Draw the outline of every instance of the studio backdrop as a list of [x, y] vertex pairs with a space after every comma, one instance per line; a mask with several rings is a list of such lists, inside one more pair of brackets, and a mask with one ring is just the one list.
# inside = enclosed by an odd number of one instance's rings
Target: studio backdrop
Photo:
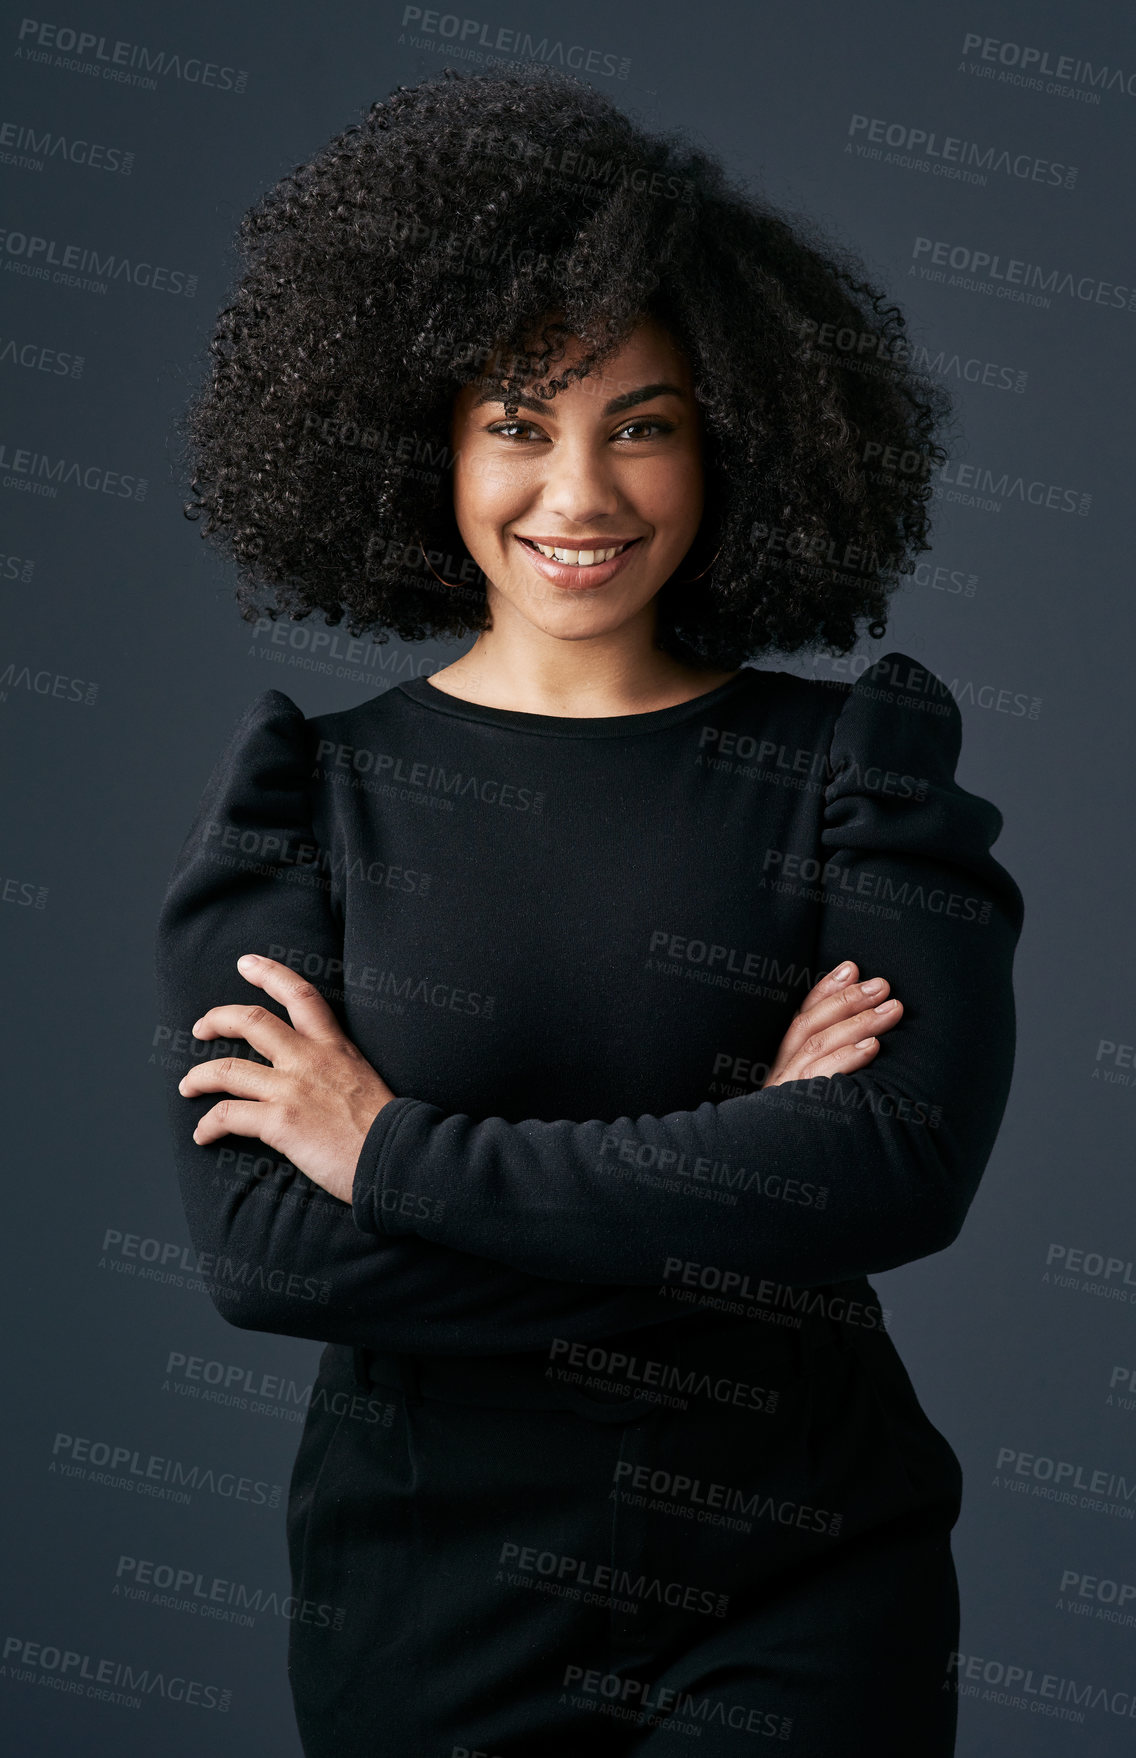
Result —
[[[961, 785], [999, 804], [1005, 824], [995, 850], [1026, 898], [1014, 976], [1018, 1035], [1013, 1087], [997, 1144], [960, 1238], [949, 1248], [872, 1279], [925, 1411], [957, 1451], [966, 1482], [954, 1543], [963, 1609], [954, 1674], [962, 1758], [1120, 1758], [1136, 1732], [1136, 1210], [1131, 1153], [1136, 1086], [1131, 927], [1133, 591], [1130, 546], [1136, 265], [1132, 252], [1136, 21], [1113, 4], [808, 0], [804, 5], [513, 0], [452, 13], [399, 4], [82, 3], [64, 13], [4, 9], [0, 119], [0, 515], [0, 707], [6, 748], [3, 864], [6, 1277], [5, 1565], [0, 1710], [6, 1748], [21, 1757], [300, 1754], [284, 1668], [291, 1619], [339, 1616], [291, 1596], [283, 1527], [288, 1481], [319, 1361], [320, 1342], [227, 1326], [179, 1204], [159, 1075], [188, 1057], [190, 1021], [157, 1016], [152, 937], [167, 878], [217, 757], [251, 700], [275, 687], [310, 716], [348, 708], [451, 663], [470, 643], [372, 641], [312, 619], [240, 620], [228, 570], [187, 517], [178, 422], [206, 367], [208, 337], [235, 275], [234, 230], [249, 205], [374, 101], [453, 66], [468, 72], [539, 61], [570, 70], [649, 126], [686, 128], [740, 178], [854, 250], [906, 314], [913, 359], [955, 399], [949, 458], [933, 472], [933, 541], [894, 600], [886, 635], [846, 653], [760, 661], [806, 677], [854, 683], [884, 652], [911, 656], [946, 684], [962, 715]], [[817, 338], [835, 357], [885, 372], [864, 333]]]

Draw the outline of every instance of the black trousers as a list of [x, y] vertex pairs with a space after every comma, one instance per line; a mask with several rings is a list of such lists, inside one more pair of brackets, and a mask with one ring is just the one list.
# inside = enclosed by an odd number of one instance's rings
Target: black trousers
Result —
[[962, 1475], [955, 1453], [924, 1413], [887, 1333], [821, 1317], [790, 1330], [713, 1321], [674, 1349], [649, 1332], [595, 1346], [554, 1346], [550, 1356], [469, 1360], [389, 1357], [328, 1345], [292, 1475], [287, 1530], [294, 1591], [303, 1604], [290, 1632], [289, 1679], [307, 1758], [547, 1758], [680, 1752], [684, 1733], [707, 1758], [768, 1750], [818, 1758], [950, 1758], [957, 1711], [948, 1666], [958, 1641], [958, 1595], [949, 1535], [959, 1513]]

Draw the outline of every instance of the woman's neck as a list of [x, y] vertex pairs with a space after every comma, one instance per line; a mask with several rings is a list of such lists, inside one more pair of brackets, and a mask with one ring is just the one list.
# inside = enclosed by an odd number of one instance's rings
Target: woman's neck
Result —
[[718, 687], [736, 675], [736, 671], [692, 667], [653, 647], [647, 654], [583, 653], [579, 642], [558, 642], [556, 646], [575, 650], [540, 658], [514, 651], [502, 652], [480, 637], [466, 655], [430, 675], [427, 681], [441, 691], [477, 705], [568, 718], [590, 718], [647, 712], [681, 704]]

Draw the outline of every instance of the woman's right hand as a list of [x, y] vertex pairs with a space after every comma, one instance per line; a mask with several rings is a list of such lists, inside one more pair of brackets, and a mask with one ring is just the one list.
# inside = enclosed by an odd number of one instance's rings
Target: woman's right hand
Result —
[[869, 1063], [879, 1050], [879, 1034], [891, 1029], [902, 1018], [903, 1004], [889, 994], [888, 980], [877, 976], [860, 983], [856, 965], [847, 960], [822, 979], [805, 997], [781, 1043], [770, 1072], [762, 1084], [763, 1089], [789, 1081], [854, 1072]]

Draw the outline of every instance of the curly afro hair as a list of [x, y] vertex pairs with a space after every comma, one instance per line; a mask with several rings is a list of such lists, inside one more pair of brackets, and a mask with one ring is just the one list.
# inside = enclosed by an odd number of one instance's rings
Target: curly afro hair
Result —
[[[547, 397], [607, 360], [645, 316], [660, 321], [689, 359], [702, 421], [706, 511], [691, 556], [715, 558], [695, 584], [665, 583], [657, 596], [657, 646], [693, 666], [735, 668], [762, 653], [852, 649], [862, 625], [882, 636], [889, 596], [927, 543], [931, 469], [948, 457], [934, 433], [953, 408], [946, 389], [915, 369], [901, 311], [868, 282], [858, 258], [730, 181], [721, 165], [678, 132], [648, 132], [581, 80], [541, 65], [469, 75], [452, 70], [391, 94], [276, 185], [243, 216], [237, 241], [243, 267], [210, 344], [211, 364], [182, 421], [192, 496], [183, 510], [238, 563], [237, 599], [245, 618], [312, 615], [377, 640], [459, 637], [490, 626], [484, 580], [454, 522], [450, 421], [455, 393], [474, 379]], [[585, 352], [557, 377], [567, 335]]]

